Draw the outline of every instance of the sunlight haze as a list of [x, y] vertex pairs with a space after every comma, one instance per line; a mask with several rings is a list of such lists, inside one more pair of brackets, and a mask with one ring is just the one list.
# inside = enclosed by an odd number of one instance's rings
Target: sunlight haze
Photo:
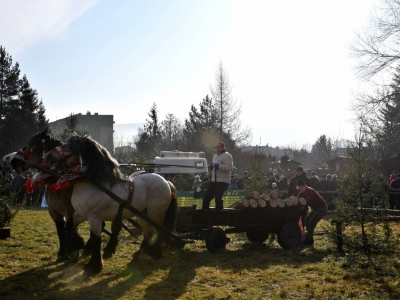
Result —
[[67, 117], [71, 113], [86, 113], [113, 114], [116, 124], [145, 123], [151, 105], [155, 102], [158, 107], [160, 121], [169, 113], [176, 115], [183, 124], [192, 104], [197, 106], [206, 95], [211, 95], [210, 88], [213, 84], [218, 63], [222, 62], [229, 77], [233, 96], [242, 107], [241, 121], [243, 127], [251, 128], [253, 136], [252, 143], [273, 146], [301, 146], [314, 143], [321, 134], [332, 137], [353, 139], [354, 133], [351, 103], [360, 86], [352, 68], [355, 63], [350, 57], [348, 48], [354, 38], [354, 32], [365, 27], [378, 1], [369, 0], [345, 1], [126, 1], [0, 1], [0, 43], [20, 65], [21, 72], [26, 75], [45, 105], [47, 118], [51, 121]]

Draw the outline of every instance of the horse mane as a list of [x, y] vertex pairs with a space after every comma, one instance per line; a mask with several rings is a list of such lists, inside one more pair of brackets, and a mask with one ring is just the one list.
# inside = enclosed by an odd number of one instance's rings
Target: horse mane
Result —
[[118, 162], [112, 157], [108, 150], [89, 136], [79, 137], [81, 136], [73, 136], [68, 141], [69, 147], [72, 152], [81, 156], [87, 168], [85, 172], [86, 178], [93, 183], [108, 184], [112, 186], [119, 182], [124, 181], [124, 176], [120, 170]]

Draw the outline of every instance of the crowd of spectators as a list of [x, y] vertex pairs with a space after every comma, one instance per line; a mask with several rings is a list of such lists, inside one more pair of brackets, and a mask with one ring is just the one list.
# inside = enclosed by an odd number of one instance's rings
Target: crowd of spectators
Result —
[[[309, 186], [322, 193], [324, 193], [329, 209], [334, 209], [333, 204], [333, 193], [328, 193], [337, 191], [342, 186], [348, 184], [348, 176], [344, 174], [340, 181], [336, 174], [322, 174], [318, 176], [315, 171], [311, 171], [308, 176], [302, 167], [298, 167], [294, 176], [289, 179], [285, 174], [281, 174], [275, 169], [270, 169], [266, 172], [261, 172], [254, 175], [256, 180], [264, 180], [267, 189], [285, 193], [285, 196], [298, 195], [299, 192], [296, 186], [296, 182], [301, 178]], [[374, 195], [366, 205], [371, 207], [379, 205], [383, 199], [387, 199], [388, 194], [389, 209], [400, 210], [400, 174], [395, 169], [387, 180], [382, 174], [375, 175], [369, 170], [365, 175], [365, 187], [363, 192], [368, 193], [371, 189]], [[4, 167], [1, 173], [3, 182], [6, 184], [7, 188], [2, 194], [14, 195], [13, 205], [25, 205], [27, 206], [36, 205], [40, 206], [43, 194], [43, 189], [28, 190], [25, 183], [28, 178], [32, 178], [37, 171], [34, 169], [29, 169], [24, 172], [14, 170], [9, 167]], [[202, 199], [208, 188], [210, 178], [208, 173], [193, 175], [166, 175], [165, 178], [174, 183], [178, 191], [193, 191], [195, 199]], [[252, 179], [252, 175], [247, 171], [243, 171], [239, 177], [235, 167], [228, 189], [229, 191], [240, 190], [245, 190], [249, 183]]]
[[[251, 174], [247, 171], [243, 171], [240, 175], [237, 173], [232, 174], [228, 191], [241, 190], [245, 190], [252, 178], [264, 181], [267, 189], [285, 193], [284, 197], [293, 195], [297, 196], [299, 192], [296, 186], [296, 182], [301, 178], [309, 186], [323, 194], [328, 206], [330, 210], [335, 209], [333, 200], [336, 192], [339, 188], [349, 183], [348, 175], [344, 175], [340, 178], [335, 174], [322, 174], [318, 176], [316, 172], [312, 171], [307, 174], [301, 166], [296, 169], [295, 175], [289, 178], [285, 174], [281, 174], [275, 169], [270, 169], [266, 172], [261, 172], [257, 174]], [[382, 200], [389, 198], [389, 208], [392, 209], [400, 210], [400, 174], [395, 169], [387, 180], [382, 174], [373, 175], [370, 169], [365, 175], [365, 185], [362, 192], [366, 193], [373, 191], [373, 197], [364, 205], [370, 207], [379, 206]], [[175, 183], [178, 190], [193, 191], [195, 199], [202, 198], [208, 186], [209, 178], [209, 173], [194, 175], [183, 178], [182, 175], [178, 175], [167, 177], [167, 179]]]
[[1, 170], [1, 179], [4, 183], [4, 187], [2, 193], [4, 195], [13, 195], [13, 204], [15, 205], [36, 206], [40, 206], [42, 198], [44, 192], [43, 188], [34, 190], [29, 186], [26, 185], [26, 181], [34, 176], [37, 172], [37, 170], [29, 168], [24, 172], [15, 170], [10, 167], [5, 166]]

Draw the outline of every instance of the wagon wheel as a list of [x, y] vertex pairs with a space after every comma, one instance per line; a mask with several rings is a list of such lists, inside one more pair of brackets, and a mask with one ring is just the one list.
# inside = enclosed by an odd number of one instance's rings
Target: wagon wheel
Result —
[[205, 239], [206, 246], [208, 251], [213, 252], [214, 252], [225, 249], [227, 241], [228, 241], [225, 232], [220, 228], [214, 228], [210, 230]]
[[300, 228], [297, 223], [293, 222], [288, 222], [283, 225], [283, 226], [278, 234], [278, 242], [282, 248], [286, 249], [290, 249], [295, 247], [298, 246], [301, 240], [301, 232]]
[[253, 230], [255, 229], [246, 231], [246, 236], [247, 238], [251, 243], [260, 244], [264, 243], [268, 237], [269, 233], [264, 230]]

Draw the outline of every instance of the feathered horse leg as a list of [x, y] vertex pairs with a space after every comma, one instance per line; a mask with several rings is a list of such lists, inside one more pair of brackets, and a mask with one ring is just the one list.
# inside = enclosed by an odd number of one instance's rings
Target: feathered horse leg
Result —
[[71, 259], [65, 263], [70, 263], [70, 262], [74, 263], [78, 261], [79, 255], [79, 251], [84, 247], [84, 243], [83, 238], [79, 236], [77, 229], [77, 226], [83, 222], [84, 220], [82, 217], [75, 212], [73, 216], [67, 220], [65, 227], [66, 232], [67, 248], [67, 254], [68, 254], [70, 258]]
[[88, 273], [92, 273], [96, 274], [102, 271], [103, 267], [103, 260], [101, 252], [101, 242], [102, 220], [97, 217], [92, 215], [88, 218], [90, 229], [90, 236], [91, 240], [92, 252], [91, 257], [88, 263], [84, 265], [84, 270]]

